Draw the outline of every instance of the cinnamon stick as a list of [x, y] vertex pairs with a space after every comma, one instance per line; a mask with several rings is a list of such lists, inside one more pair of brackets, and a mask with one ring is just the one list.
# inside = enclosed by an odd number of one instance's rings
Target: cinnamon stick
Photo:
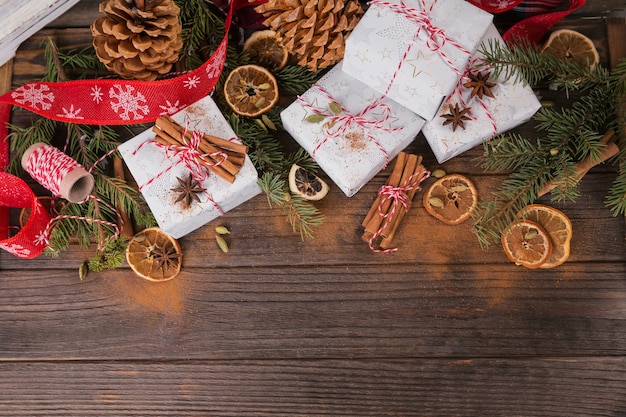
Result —
[[[380, 245], [384, 249], [391, 247], [391, 243], [403, 219], [407, 212], [404, 210], [400, 210], [392, 221], [392, 225], [388, 229], [386, 234], [382, 240]], [[427, 170], [421, 163], [422, 157], [420, 156], [419, 160], [415, 167], [413, 174], [415, 177], [413, 181], [419, 184], [422, 180], [426, 174]], [[407, 193], [409, 203], [410, 205], [418, 189], [410, 189]]]
[[[406, 184], [409, 179], [414, 173], [415, 168], [418, 162], [418, 156], [414, 154], [409, 154], [399, 183], [398, 186], [403, 186], [403, 184]], [[390, 228], [394, 227], [394, 223], [396, 222], [398, 218], [400, 213], [404, 211], [399, 205], [397, 208], [395, 214], [386, 218], [380, 234], [383, 238], [387, 236], [389, 232]], [[421, 155], [419, 159], [421, 163]]]
[[[383, 220], [383, 218], [379, 212], [387, 213], [392, 202], [389, 200], [385, 201], [379, 211], [379, 209], [383, 196], [378, 194], [361, 225], [365, 228], [365, 230], [361, 238], [368, 243], [372, 236], [379, 228]], [[396, 187], [400, 184], [401, 177], [406, 163], [407, 153], [401, 151], [397, 156], [395, 164], [391, 174], [386, 181], [386, 185]]]
[[[219, 157], [214, 157], [210, 155], [220, 152], [221, 150], [206, 142], [200, 140], [199, 148], [202, 152], [206, 153], [212, 161], [221, 166], [233, 176], [237, 174], [240, 168], [236, 166], [227, 158], [223, 160]], [[155, 124], [156, 128], [160, 129], [167, 133], [172, 137], [176, 138], [181, 137], [180, 141], [182, 145], [182, 136], [184, 129], [169, 116], [164, 116], [157, 119]], [[191, 132], [187, 131], [184, 138], [191, 139]]]
[[[575, 174], [576, 183], [580, 181], [589, 170], [594, 167], [614, 156], [619, 152], [619, 147], [614, 142], [610, 142], [615, 135], [615, 131], [608, 131], [599, 141], [607, 145], [600, 151], [600, 159], [594, 159], [590, 155], [575, 164]], [[555, 188], [564, 186], [565, 184], [563, 180], [550, 180], [538, 193], [538, 198], [546, 194]]]
[[[232, 183], [234, 182], [235, 176], [227, 171], [219, 165], [210, 164], [202, 160], [197, 161], [212, 172], [229, 182]], [[168, 134], [164, 131], [160, 131], [156, 130], [156, 136], [154, 140], [159, 143], [166, 146], [171, 145], [182, 145], [182, 142], [180, 142], [176, 139]]]

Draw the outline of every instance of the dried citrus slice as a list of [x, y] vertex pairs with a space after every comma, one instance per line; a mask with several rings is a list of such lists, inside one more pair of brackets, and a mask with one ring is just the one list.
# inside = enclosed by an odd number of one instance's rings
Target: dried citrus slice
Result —
[[504, 251], [507, 257], [516, 264], [532, 269], [538, 268], [548, 260], [552, 251], [552, 245], [550, 237], [544, 228], [537, 223], [524, 219], [519, 219], [510, 224], [503, 232], [501, 236], [501, 240]]
[[149, 281], [160, 282], [169, 280], [175, 277], [180, 271], [182, 260], [182, 250], [177, 240], [157, 227], [152, 227], [139, 232], [129, 241], [126, 251], [126, 258], [132, 270], [141, 277]]
[[293, 164], [289, 173], [289, 185], [291, 192], [302, 197], [304, 199], [313, 201], [316, 200], [320, 200], [326, 196], [329, 190], [329, 185], [316, 175], [310, 172], [296, 164]]
[[444, 223], [451, 225], [455, 225], [464, 221], [472, 215], [476, 209], [478, 202], [478, 193], [472, 181], [468, 178], [460, 174], [448, 174], [440, 178], [431, 185], [426, 191], [423, 196], [423, 203], [427, 212]]
[[275, 105], [279, 98], [277, 82], [275, 78], [267, 69], [257, 65], [243, 65], [232, 70], [225, 81], [224, 90], [224, 96], [229, 106], [238, 114], [243, 116], [254, 117], [258, 116], [268, 111]]
[[592, 40], [581, 33], [570, 29], [561, 29], [552, 32], [542, 48], [542, 52], [547, 52], [556, 56], [584, 66], [589, 65], [592, 69], [599, 61], [599, 54]]
[[287, 65], [289, 57], [288, 52], [279, 40], [275, 31], [269, 30], [260, 30], [253, 32], [243, 44], [243, 50], [249, 54], [250, 58], [260, 65], [271, 69], [275, 71], [279, 71]]
[[552, 253], [548, 260], [539, 267], [541, 268], [552, 268], [562, 264], [569, 258], [570, 252], [570, 243], [572, 236], [572, 225], [570, 219], [562, 212], [550, 206], [539, 204], [531, 204], [524, 208], [518, 215], [521, 218], [529, 220], [541, 225], [550, 237], [552, 245]]

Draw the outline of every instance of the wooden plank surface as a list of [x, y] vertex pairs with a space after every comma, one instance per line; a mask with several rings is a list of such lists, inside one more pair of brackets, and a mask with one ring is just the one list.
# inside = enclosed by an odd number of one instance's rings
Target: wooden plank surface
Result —
[[[182, 272], [174, 281], [153, 285], [135, 276], [127, 266], [78, 280], [77, 268], [94, 250], [73, 248], [56, 258], [43, 256], [26, 262], [0, 251], [0, 416], [478, 416], [625, 416], [626, 412], [626, 227], [623, 216], [615, 218], [602, 203], [618, 169], [611, 163], [594, 168], [581, 182], [581, 197], [574, 202], [555, 204], [545, 197], [540, 201], [561, 208], [572, 220], [574, 231], [570, 261], [552, 270], [528, 270], [509, 263], [498, 244], [481, 250], [469, 224], [446, 226], [427, 215], [418, 197], [395, 240], [401, 249], [390, 257], [372, 253], [360, 238], [360, 223], [390, 169], [379, 174], [356, 196], [348, 199], [335, 187], [318, 206], [327, 218], [312, 239], [300, 240], [276, 209], [270, 209], [261, 195], [181, 240], [184, 256]], [[86, 46], [90, 41], [89, 23], [98, 15], [96, 0], [82, 0], [68, 13], [24, 43], [14, 61], [12, 83], [17, 86], [40, 76], [45, 64], [41, 41], [52, 35], [61, 48]], [[622, 0], [590, 1], [557, 27], [574, 27], [592, 38], [607, 65], [615, 59], [625, 5]], [[470, 175], [482, 196], [497, 188], [504, 177], [485, 172], [474, 163], [481, 150], [476, 148], [439, 167], [421, 134], [408, 150], [423, 154], [425, 166]], [[213, 226], [228, 225], [230, 253], [223, 254], [215, 245]], [[34, 115], [15, 109], [12, 122], [28, 126]], [[540, 90], [541, 99], [564, 102], [562, 94]], [[532, 122], [515, 130], [532, 138], [534, 130]]]

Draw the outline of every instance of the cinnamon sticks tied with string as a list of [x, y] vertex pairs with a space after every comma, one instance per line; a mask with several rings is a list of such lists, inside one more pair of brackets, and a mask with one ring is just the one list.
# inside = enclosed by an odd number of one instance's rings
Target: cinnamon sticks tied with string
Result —
[[[384, 249], [390, 248], [392, 240], [401, 223], [406, 211], [399, 203], [395, 209], [395, 213], [390, 213], [393, 208], [393, 198], [385, 198], [384, 194], [379, 192], [361, 225], [365, 228], [362, 238], [364, 241], [372, 243], [372, 238], [381, 237], [380, 247]], [[409, 206], [419, 188], [420, 182], [430, 174], [422, 164], [422, 156], [400, 152], [397, 157], [394, 167], [385, 185], [389, 187], [403, 189], [406, 194], [407, 202]]]
[[[229, 182], [232, 183], [244, 162], [247, 151], [247, 147], [242, 144], [205, 133], [203, 133], [197, 151], [203, 154], [203, 158], [199, 158], [198, 162], [212, 172]], [[152, 130], [156, 134], [155, 141], [163, 145], [189, 146], [189, 140], [191, 139], [193, 132], [186, 129], [169, 116], [162, 116], [157, 119]], [[186, 137], [183, 141], [183, 133]]]

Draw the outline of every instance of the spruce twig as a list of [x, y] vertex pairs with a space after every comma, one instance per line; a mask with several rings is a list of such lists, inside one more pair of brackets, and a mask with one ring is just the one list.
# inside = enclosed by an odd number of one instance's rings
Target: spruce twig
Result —
[[[534, 87], [543, 86], [576, 92], [577, 98], [570, 97], [572, 105], [560, 109], [544, 107], [539, 110], [534, 117], [540, 138], [531, 141], [513, 133], [504, 134], [484, 144], [484, 153], [476, 162], [486, 170], [508, 173], [508, 177], [493, 194], [493, 201], [481, 200], [475, 220], [475, 228], [479, 242], [484, 247], [499, 240], [501, 231], [514, 219], [517, 212], [537, 199], [549, 184], [557, 182], [562, 186], [551, 189], [552, 201], [574, 200], [580, 195], [577, 187], [580, 176], [580, 161], [596, 163], [602, 159], [606, 145], [603, 141], [604, 132], [618, 128], [620, 124], [626, 127], [626, 114], [621, 121], [618, 113], [619, 103], [626, 103], [626, 59], [611, 73], [600, 65], [582, 67], [541, 52], [536, 48], [523, 43], [504, 48], [498, 44], [492, 43], [483, 47], [485, 63], [493, 68], [495, 74], [501, 74], [518, 82], [526, 82]], [[626, 213], [626, 181], [624, 171], [626, 164], [621, 164], [618, 178], [609, 192], [606, 203], [615, 214]], [[622, 127], [618, 136], [623, 138], [626, 132]]]

